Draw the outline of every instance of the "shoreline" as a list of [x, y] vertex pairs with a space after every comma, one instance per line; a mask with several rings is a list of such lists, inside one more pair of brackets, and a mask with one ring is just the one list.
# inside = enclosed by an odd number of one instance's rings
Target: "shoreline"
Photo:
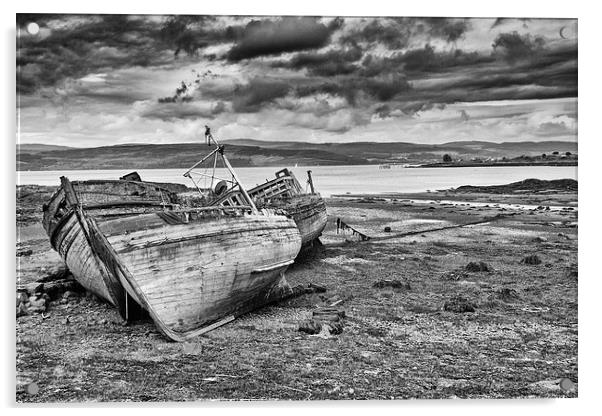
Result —
[[533, 163], [509, 162], [503, 162], [497, 163], [493, 162], [471, 163], [433, 163], [423, 164], [416, 166], [407, 166], [413, 168], [436, 168], [453, 167], [451, 168], [460, 167], [525, 167], [538, 166], [561, 167], [577, 167], [579, 162], [575, 161], [573, 162], [555, 162]]
[[[377, 167], [385, 165], [397, 168], [431, 168], [464, 167], [577, 167], [579, 162], [559, 163], [550, 162], [542, 163], [522, 163], [518, 162], [500, 163], [467, 163], [463, 164], [453, 163], [444, 163], [440, 162], [430, 163], [411, 162], [397, 163], [389, 161], [382, 161], [381, 162], [354, 164], [325, 164], [307, 165], [299, 166], [299, 168], [326, 167], [365, 166], [372, 166]], [[110, 171], [153, 170], [180, 169], [184, 171], [189, 168], [189, 166], [165, 168], [167, 167], [138, 167], [134, 168], [125, 166], [120, 168], [99, 168], [77, 169], [43, 169], [39, 170], [21, 169], [17, 166], [16, 173], [27, 172], [46, 172], [69, 171]], [[240, 169], [255, 168], [278, 168], [291, 165], [290, 164], [263, 165], [247, 165], [234, 166], [232, 167]]]

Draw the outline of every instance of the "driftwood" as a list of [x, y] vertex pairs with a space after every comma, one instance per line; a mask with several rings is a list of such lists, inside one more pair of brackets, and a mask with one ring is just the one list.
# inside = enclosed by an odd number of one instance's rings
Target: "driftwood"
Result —
[[371, 239], [372, 238], [358, 231], [344, 222], [344, 221], [339, 218], [336, 219], [336, 225], [337, 233], [338, 235], [340, 231], [342, 232], [351, 231], [352, 235], [354, 236], [358, 236], [360, 239], [360, 241], [366, 241]]

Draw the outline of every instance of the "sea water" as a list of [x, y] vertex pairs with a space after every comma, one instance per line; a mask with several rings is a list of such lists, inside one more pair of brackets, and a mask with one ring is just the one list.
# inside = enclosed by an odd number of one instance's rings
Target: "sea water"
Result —
[[[359, 165], [355, 166], [309, 166], [289, 168], [294, 174], [303, 186], [307, 188], [307, 171], [311, 170], [315, 190], [325, 197], [335, 194], [358, 193], [376, 194], [397, 192], [402, 193], [431, 191], [453, 188], [464, 185], [500, 185], [531, 178], [547, 180], [558, 179], [577, 179], [577, 167], [539, 166], [425, 168], [394, 166], [389, 169], [381, 169], [376, 165]], [[125, 169], [118, 170], [76, 170], [54, 171], [17, 171], [17, 184], [60, 185], [60, 176], [65, 176], [72, 180], [107, 179], [117, 179], [132, 170]], [[185, 169], [141, 169], [137, 170], [144, 181], [183, 183], [189, 186], [194, 186], [190, 179], [183, 176]], [[253, 167], [249, 168], [234, 168], [244, 186], [250, 188], [274, 178], [274, 173], [284, 167]], [[218, 168], [216, 176], [226, 179], [230, 178], [229, 172]], [[200, 186], [205, 187], [202, 178]]]

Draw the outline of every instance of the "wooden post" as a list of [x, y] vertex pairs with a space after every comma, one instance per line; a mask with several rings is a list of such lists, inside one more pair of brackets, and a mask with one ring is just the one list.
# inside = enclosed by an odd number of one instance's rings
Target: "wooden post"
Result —
[[310, 186], [311, 193], [314, 194], [315, 192], [315, 191], [311, 174], [312, 171], [310, 170], [307, 171], [308, 177], [308, 182]]

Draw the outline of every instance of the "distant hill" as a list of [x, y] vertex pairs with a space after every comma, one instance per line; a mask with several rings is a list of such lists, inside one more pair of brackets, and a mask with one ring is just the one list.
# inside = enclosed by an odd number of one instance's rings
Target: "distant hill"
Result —
[[30, 154], [43, 152], [47, 151], [58, 150], [66, 150], [71, 148], [67, 146], [52, 145], [44, 144], [16, 144], [16, 150], [17, 154], [22, 153], [30, 153]]
[[476, 158], [498, 158], [505, 157], [510, 158], [522, 156], [535, 156], [556, 151], [563, 153], [568, 151], [573, 153], [577, 153], [577, 142], [554, 141], [534, 142], [530, 141], [520, 142], [505, 142], [499, 143], [480, 141], [459, 141], [433, 145], [404, 142], [362, 142], [340, 143], [312, 143], [279, 141], [275, 142], [268, 142], [250, 139], [237, 139], [226, 142], [238, 145], [262, 147], [266, 148], [323, 150], [338, 154], [356, 157], [364, 159], [369, 163], [426, 163], [440, 161], [444, 154], [450, 154], [454, 159], [461, 158], [467, 159]]
[[[234, 167], [310, 165], [348, 165], [394, 163], [402, 163], [414, 164], [440, 162], [444, 154], [450, 154], [454, 159], [493, 158], [527, 156], [536, 156], [544, 153], [561, 152], [577, 152], [577, 142], [537, 142], [495, 143], [479, 141], [452, 142], [434, 145], [399, 142], [307, 143], [303, 142], [269, 141], [262, 141], [250, 139], [237, 139], [224, 142], [229, 159]], [[199, 143], [186, 143], [182, 144], [133, 144], [87, 148], [76, 148], [48, 145], [22, 145], [17, 148], [17, 169], [22, 170], [142, 169], [147, 168], [188, 168], [206, 154], [208, 149], [206, 145]]]
[[[57, 170], [116, 169], [188, 168], [208, 153], [208, 148], [205, 144], [193, 143], [185, 144], [154, 144], [150, 145], [138, 144], [121, 145], [90, 148], [70, 148], [63, 150], [55, 150], [32, 152], [22, 152], [17, 155], [17, 170]], [[344, 165], [363, 164], [367, 163], [364, 159], [342, 155], [320, 150], [300, 149], [276, 149], [226, 144], [228, 158], [233, 166], [238, 167], [267, 166], [285, 166], [297, 164], [310, 165]]]

